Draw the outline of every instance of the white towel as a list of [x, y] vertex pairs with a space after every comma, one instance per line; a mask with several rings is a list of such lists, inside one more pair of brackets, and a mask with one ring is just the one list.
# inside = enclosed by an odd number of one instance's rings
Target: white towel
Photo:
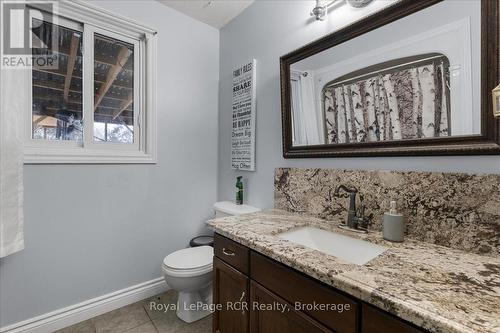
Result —
[[23, 85], [24, 79], [23, 70], [14, 70], [1, 70], [0, 77], [0, 258], [24, 249], [23, 220], [23, 122], [26, 111], [26, 101], [22, 98], [16, 98], [22, 96], [21, 92], [26, 89]]

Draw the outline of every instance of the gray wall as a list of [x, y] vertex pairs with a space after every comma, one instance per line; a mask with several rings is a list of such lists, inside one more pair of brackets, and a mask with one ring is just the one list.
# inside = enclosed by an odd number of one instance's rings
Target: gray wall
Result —
[[161, 262], [168, 253], [187, 246], [190, 238], [204, 231], [204, 222], [211, 214], [211, 209], [216, 197], [218, 112], [219, 32], [215, 29], [189, 18], [154, 1], [111, 1], [97, 4], [158, 29], [158, 165], [25, 165], [25, 231], [26, 249], [0, 261], [0, 327], [146, 281], [161, 277]]
[[[312, 6], [311, 1], [257, 1], [221, 30], [219, 110], [219, 164], [218, 195], [219, 199], [234, 199], [235, 175], [243, 175], [247, 181], [247, 203], [264, 208], [273, 207], [273, 175], [275, 167], [312, 167], [358, 169], [478, 172], [500, 173], [500, 157], [476, 156], [450, 157], [396, 157], [362, 158], [298, 159], [286, 159], [282, 158], [279, 69], [279, 57], [334, 30], [362, 12], [358, 10], [347, 11], [348, 5], [331, 12], [326, 22], [313, 22], [308, 18]], [[257, 58], [257, 117], [256, 140], [256, 172], [240, 172], [231, 170], [230, 159], [231, 123], [231, 79], [232, 69], [250, 58]], [[388, 2], [379, 0], [377, 5], [384, 5]]]

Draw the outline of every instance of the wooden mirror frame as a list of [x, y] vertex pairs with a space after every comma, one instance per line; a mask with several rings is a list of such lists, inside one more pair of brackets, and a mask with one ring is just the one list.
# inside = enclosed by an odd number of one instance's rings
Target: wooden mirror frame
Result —
[[289, 158], [338, 157], [373, 156], [472, 155], [495, 155], [500, 154], [500, 118], [494, 118], [492, 92], [499, 82], [499, 42], [500, 32], [499, 16], [500, 0], [481, 0], [481, 134], [477, 135], [378, 142], [328, 144], [293, 147], [292, 142], [292, 126], [290, 70], [290, 66], [294, 63], [352, 39], [440, 2], [444, 0], [403, 0], [391, 6], [311, 43], [281, 57], [280, 62], [283, 157]]

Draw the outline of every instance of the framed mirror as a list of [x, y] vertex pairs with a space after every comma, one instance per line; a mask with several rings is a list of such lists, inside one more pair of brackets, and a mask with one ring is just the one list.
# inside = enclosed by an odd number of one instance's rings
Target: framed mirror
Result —
[[303, 157], [437, 155], [500, 154], [500, 120], [494, 116], [492, 92], [499, 83], [499, 0], [466, 0], [462, 1], [444, 0], [403, 0], [280, 58], [281, 80], [283, 150], [284, 158]]

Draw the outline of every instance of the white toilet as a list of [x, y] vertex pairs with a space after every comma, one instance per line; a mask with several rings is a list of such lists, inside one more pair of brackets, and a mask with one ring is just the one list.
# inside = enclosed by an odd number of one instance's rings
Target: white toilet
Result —
[[[210, 307], [212, 303], [212, 280], [213, 248], [210, 246], [198, 246], [179, 250], [167, 255], [163, 261], [162, 269], [165, 280], [169, 287], [178, 291], [177, 316], [182, 320], [189, 323], [196, 321], [212, 313]], [[260, 211], [260, 209], [246, 205], [237, 205], [231, 202], [224, 202], [214, 203], [215, 217], [233, 216]]]

